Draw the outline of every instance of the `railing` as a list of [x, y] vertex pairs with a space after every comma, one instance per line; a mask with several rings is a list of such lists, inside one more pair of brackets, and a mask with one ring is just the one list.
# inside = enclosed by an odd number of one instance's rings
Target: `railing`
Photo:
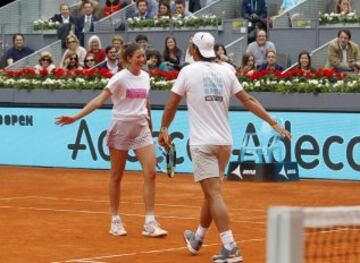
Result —
[[242, 57], [246, 51], [247, 43], [247, 36], [244, 36], [232, 42], [225, 46], [225, 48], [229, 57], [232, 59], [233, 64], [239, 67], [241, 66], [242, 58]]
[[294, 7], [287, 10], [282, 14], [273, 18], [272, 26], [275, 28], [291, 27], [292, 25], [292, 21], [296, 16], [300, 16], [302, 19], [306, 20], [310, 20], [317, 19], [319, 14], [319, 12], [325, 12], [327, 8], [329, 1], [333, 1], [331, 0], [307, 0], [299, 4]]
[[114, 13], [109, 16], [103, 18], [94, 24], [94, 31], [97, 32], [112, 32], [118, 29], [125, 29], [125, 27], [126, 19], [131, 16], [136, 9], [136, 7], [135, 3], [131, 3], [133, 4], [128, 5], [122, 9], [117, 12]]
[[215, 15], [219, 18], [226, 19], [236, 18], [240, 17], [240, 13], [241, 3], [243, 1], [233, 0], [217, 0], [209, 5], [204, 7], [193, 14], [195, 15], [193, 16], [200, 17], [203, 15]]
[[323, 68], [327, 66], [328, 56], [328, 47], [331, 41], [334, 41], [332, 40], [327, 43], [312, 51], [311, 54], [311, 65], [315, 68]]
[[11, 70], [24, 68], [33, 67], [37, 64], [40, 57], [40, 53], [44, 51], [47, 51], [51, 53], [53, 57], [53, 63], [58, 66], [60, 62], [62, 57], [62, 53], [61, 40], [59, 40], [41, 49], [22, 59], [17, 61], [11, 65], [6, 68], [7, 69], [11, 69]]
[[[335, 39], [332, 40], [326, 43], [314, 50], [310, 53], [311, 59], [311, 66], [315, 69], [327, 67], [328, 61], [328, 48], [329, 44]], [[298, 66], [298, 63], [295, 63], [292, 65], [283, 72], [286, 72]]]

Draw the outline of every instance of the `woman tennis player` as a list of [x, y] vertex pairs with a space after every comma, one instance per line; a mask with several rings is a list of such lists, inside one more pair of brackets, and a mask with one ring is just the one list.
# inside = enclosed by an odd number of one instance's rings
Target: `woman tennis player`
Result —
[[145, 205], [145, 222], [142, 234], [145, 236], [155, 237], [166, 236], [168, 232], [160, 227], [159, 223], [155, 220], [154, 209], [155, 197], [156, 159], [151, 129], [150, 106], [149, 100], [150, 80], [149, 75], [142, 68], [146, 61], [144, 50], [138, 44], [129, 44], [124, 47], [122, 51], [122, 59], [127, 68], [119, 72], [112, 77], [102, 92], [85, 106], [80, 112], [73, 116], [61, 116], [56, 119], [56, 124], [61, 125], [65, 125], [70, 124], [82, 118], [101, 106], [107, 100], [111, 97], [113, 102], [112, 121], [109, 129], [107, 133], [107, 146], [109, 147], [111, 163], [111, 175], [109, 185], [109, 196], [112, 215], [112, 221], [109, 233], [115, 236], [123, 236], [127, 234], [119, 214], [120, 193], [121, 183], [129, 150], [134, 150], [143, 168], [144, 178], [143, 196]]

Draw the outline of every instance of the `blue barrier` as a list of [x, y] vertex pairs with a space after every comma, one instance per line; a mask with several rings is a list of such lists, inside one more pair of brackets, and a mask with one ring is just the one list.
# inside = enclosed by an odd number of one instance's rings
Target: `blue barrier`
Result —
[[[107, 109], [99, 109], [81, 121], [69, 126], [59, 127], [54, 124], [54, 118], [59, 115], [74, 114], [79, 109], [29, 108], [1, 107], [0, 112], [0, 165], [17, 165], [34, 166], [109, 169], [110, 166], [108, 152], [105, 142], [105, 136], [111, 117], [111, 111]], [[355, 113], [322, 113], [300, 112], [277, 112], [273, 114], [279, 116], [285, 120], [285, 125], [293, 135], [292, 141], [278, 142], [283, 144], [285, 155], [284, 161], [296, 161], [299, 165], [299, 173], [301, 178], [339, 179], [360, 180], [360, 136], [358, 132], [360, 128], [360, 115]], [[250, 129], [255, 129], [255, 133], [258, 137], [260, 144], [266, 144], [268, 139], [267, 134], [261, 131], [262, 121], [255, 117], [251, 113], [242, 111], [230, 111], [229, 116], [234, 139], [232, 161], [237, 160], [241, 143], [246, 132]], [[188, 149], [188, 126], [187, 111], [181, 110], [177, 114], [170, 131], [177, 146], [177, 171], [186, 173], [192, 170], [191, 161]], [[154, 138], [158, 133], [162, 114], [162, 110], [152, 110], [154, 130]], [[130, 151], [126, 169], [131, 170], [140, 170], [140, 166], [132, 152]]]

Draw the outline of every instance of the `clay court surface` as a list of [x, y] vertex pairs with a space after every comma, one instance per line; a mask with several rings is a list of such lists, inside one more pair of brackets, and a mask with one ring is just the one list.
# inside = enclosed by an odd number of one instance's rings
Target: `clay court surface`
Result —
[[[16, 167], [0, 167], [0, 262], [6, 263], [13, 262], [80, 262], [103, 263], [128, 262], [151, 263], [157, 262], [176, 263], [192, 262], [196, 263], [211, 262], [210, 257], [219, 250], [219, 240], [214, 224], [210, 230], [205, 245], [198, 256], [190, 256], [184, 245], [182, 234], [185, 229], [194, 229], [198, 224], [198, 217], [202, 197], [199, 185], [193, 183], [192, 176], [177, 174], [175, 179], [170, 179], [160, 173], [157, 180], [157, 217], [163, 227], [169, 231], [169, 236], [161, 239], [145, 238], [140, 235], [143, 222], [142, 177], [140, 173], [127, 172], [123, 181], [121, 211], [128, 233], [128, 237], [113, 237], [107, 234], [110, 220], [107, 197], [107, 185], [109, 171]], [[360, 186], [359, 182], [302, 180], [298, 182], [280, 183], [225, 182], [223, 190], [231, 216], [233, 230], [235, 237], [243, 252], [246, 263], [265, 263], [266, 227], [266, 216], [267, 208], [273, 205], [318, 206], [360, 205]]]

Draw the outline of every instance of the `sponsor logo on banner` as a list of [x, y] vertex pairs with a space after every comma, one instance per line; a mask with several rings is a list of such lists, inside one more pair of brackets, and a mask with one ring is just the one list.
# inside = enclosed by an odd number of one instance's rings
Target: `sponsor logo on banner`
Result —
[[[322, 147], [317, 140], [310, 135], [304, 134], [292, 142], [288, 140], [282, 140], [278, 142], [283, 144], [285, 152], [285, 156], [283, 160], [274, 160], [277, 162], [297, 162], [300, 167], [307, 170], [315, 169], [321, 162], [320, 157], [320, 152], [322, 152], [322, 157], [325, 165], [332, 170], [341, 170], [344, 166], [344, 162], [336, 162], [332, 160], [330, 156], [331, 150], [331, 146], [337, 144], [344, 144], [344, 139], [339, 136], [331, 136], [325, 139]], [[71, 156], [73, 160], [75, 160], [79, 151], [89, 151], [94, 161], [98, 159], [95, 148], [97, 144], [100, 157], [105, 161], [109, 161], [109, 155], [105, 154], [104, 145], [104, 139], [106, 134], [106, 130], [101, 132], [96, 144], [90, 133], [87, 122], [82, 120], [79, 126], [76, 137], [74, 142], [68, 145], [68, 149], [72, 152]], [[345, 148], [345, 153], [350, 168], [356, 171], [360, 171], [360, 163], [355, 160], [355, 147], [360, 147], [360, 136], [351, 138]], [[254, 146], [260, 146], [260, 140], [253, 123], [248, 123], [245, 133], [253, 133], [252, 138]], [[187, 148], [186, 155], [177, 157], [177, 164], [182, 164], [186, 158], [191, 159], [189, 148], [189, 141], [186, 139], [185, 144]], [[182, 141], [187, 137], [180, 131], [175, 131], [171, 133], [172, 139], [177, 139], [176, 142]], [[128, 154], [128, 160], [135, 163], [137, 160], [136, 156]], [[285, 125], [286, 129], [291, 132], [291, 123], [286, 120]], [[233, 155], [239, 155], [239, 149], [233, 149]], [[154, 131], [153, 134], [155, 140], [158, 135], [158, 131]], [[291, 155], [292, 151], [294, 151], [295, 160], [292, 160]], [[296, 173], [296, 171], [290, 171], [292, 170], [286, 172], [286, 174]], [[80, 143], [83, 141], [83, 137], [85, 137], [85, 143]]]
[[31, 115], [25, 115], [7, 114], [0, 114], [0, 126], [33, 126], [33, 116]]
[[250, 169], [246, 169], [245, 171], [245, 168], [242, 172], [243, 175], [256, 175], [256, 170], [255, 169], [251, 169], [250, 171]]

